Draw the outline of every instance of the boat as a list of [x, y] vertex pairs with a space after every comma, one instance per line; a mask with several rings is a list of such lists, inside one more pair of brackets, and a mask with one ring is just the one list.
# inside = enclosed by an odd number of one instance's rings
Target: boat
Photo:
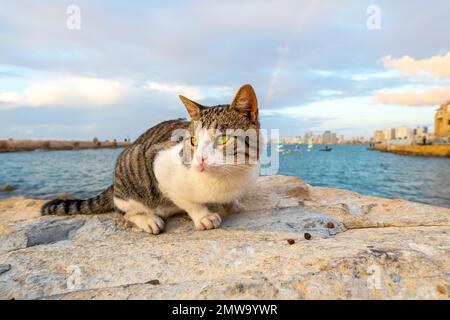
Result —
[[332, 148], [328, 147], [330, 146], [326, 146], [322, 149], [319, 150], [322, 151], [328, 152], [332, 151]]
[[307, 152], [311, 152], [313, 148], [313, 143], [312, 139], [309, 139], [308, 142]]

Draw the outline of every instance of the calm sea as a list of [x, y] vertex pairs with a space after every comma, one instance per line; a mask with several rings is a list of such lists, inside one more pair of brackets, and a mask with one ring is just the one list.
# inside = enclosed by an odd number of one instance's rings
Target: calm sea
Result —
[[[290, 145], [291, 153], [280, 154], [280, 165], [279, 174], [298, 176], [313, 185], [347, 189], [364, 194], [389, 198], [400, 198], [443, 206], [450, 207], [450, 159], [402, 156], [393, 154], [368, 151], [367, 146], [345, 145], [335, 145], [331, 152], [320, 152], [321, 146], [315, 146], [312, 152], [306, 152], [306, 146], [301, 146], [298, 150]], [[88, 197], [100, 192], [112, 182], [114, 163], [122, 149], [101, 149], [99, 150], [7, 153], [0, 154], [0, 185], [13, 185], [17, 187], [16, 191], [0, 194], [2, 198], [14, 195], [21, 195], [40, 198], [48, 198], [63, 193], [67, 193], [79, 197]]]

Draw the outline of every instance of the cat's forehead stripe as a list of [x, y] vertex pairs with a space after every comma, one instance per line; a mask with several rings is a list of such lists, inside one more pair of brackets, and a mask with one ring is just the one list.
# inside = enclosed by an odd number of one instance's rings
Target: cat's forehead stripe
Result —
[[229, 108], [229, 105], [220, 105], [218, 106], [212, 107], [201, 110], [200, 115], [200, 121], [202, 122], [202, 126], [211, 129], [217, 129], [221, 130], [232, 129], [247, 129], [256, 127], [248, 119], [245, 115]]

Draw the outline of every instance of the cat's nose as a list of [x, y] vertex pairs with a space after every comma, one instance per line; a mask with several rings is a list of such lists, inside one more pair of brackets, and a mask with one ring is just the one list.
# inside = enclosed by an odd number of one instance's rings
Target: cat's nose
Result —
[[207, 157], [204, 155], [198, 155], [197, 158], [197, 160], [200, 166], [203, 167], [204, 167], [206, 160]]

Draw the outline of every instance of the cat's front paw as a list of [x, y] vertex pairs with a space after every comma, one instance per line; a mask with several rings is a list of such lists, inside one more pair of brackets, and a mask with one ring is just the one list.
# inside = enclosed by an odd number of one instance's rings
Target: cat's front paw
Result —
[[152, 214], [153, 215], [141, 215], [133, 216], [130, 220], [133, 224], [141, 230], [145, 231], [145, 232], [156, 235], [162, 232], [164, 228], [164, 220], [157, 216]]
[[195, 227], [196, 225], [197, 230], [205, 230], [214, 229], [219, 227], [222, 221], [222, 220], [219, 214], [215, 213], [211, 213], [198, 220], [200, 221], [195, 222]]

